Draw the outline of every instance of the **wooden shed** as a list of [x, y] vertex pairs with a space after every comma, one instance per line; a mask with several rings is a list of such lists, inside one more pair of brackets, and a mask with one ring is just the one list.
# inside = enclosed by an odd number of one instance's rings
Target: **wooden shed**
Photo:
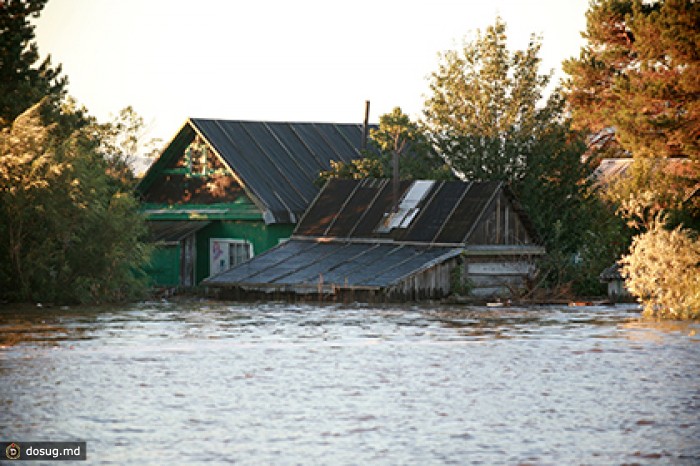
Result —
[[312, 203], [289, 240], [246, 262], [204, 281], [204, 285], [227, 293], [233, 290], [283, 294], [350, 295], [382, 299], [419, 299], [444, 297], [456, 291], [486, 298], [511, 296], [523, 288], [534, 271], [534, 258], [544, 253], [530, 222], [508, 188], [500, 182], [404, 181], [400, 183], [398, 200], [394, 198], [391, 180], [330, 180]]
[[261, 253], [287, 239], [307, 207], [319, 192], [315, 182], [322, 170], [329, 170], [331, 161], [347, 161], [361, 157], [363, 124], [242, 121], [202, 119], [193, 119], [187, 121], [149, 169], [137, 187], [142, 203], [142, 208], [152, 231], [152, 239], [158, 246], [150, 271], [154, 284], [162, 286], [191, 286]]

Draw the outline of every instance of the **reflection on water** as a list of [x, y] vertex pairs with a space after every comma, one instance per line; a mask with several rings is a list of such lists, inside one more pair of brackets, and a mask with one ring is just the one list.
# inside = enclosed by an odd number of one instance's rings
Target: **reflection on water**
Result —
[[451, 306], [317, 306], [280, 304], [242, 305], [200, 301], [181, 303], [145, 303], [124, 308], [0, 309], [0, 440], [87, 440], [89, 463], [136, 464], [185, 464], [234, 462], [244, 464], [363, 464], [700, 464], [700, 323], [643, 321], [635, 307], [540, 308], [475, 308]]

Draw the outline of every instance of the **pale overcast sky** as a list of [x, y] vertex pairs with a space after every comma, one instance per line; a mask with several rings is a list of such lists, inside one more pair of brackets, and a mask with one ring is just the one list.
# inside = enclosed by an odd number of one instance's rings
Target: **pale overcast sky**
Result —
[[414, 118], [419, 117], [428, 89], [427, 76], [438, 67], [437, 52], [458, 47], [463, 38], [473, 38], [476, 29], [485, 30], [499, 14], [507, 23], [511, 49], [526, 47], [531, 33], [543, 36], [543, 71], [554, 69], [561, 78], [561, 60], [580, 54], [588, 0], [423, 0], [355, 0], [347, 3], [324, 0], [50, 0], [37, 22], [37, 39], [42, 57], [50, 53], [54, 63], [61, 63], [70, 81], [69, 92], [103, 122], [130, 104], [152, 125], [149, 137], [171, 138], [189, 116], [248, 120], [362, 122], [365, 100], [371, 100], [371, 120], [399, 105]]

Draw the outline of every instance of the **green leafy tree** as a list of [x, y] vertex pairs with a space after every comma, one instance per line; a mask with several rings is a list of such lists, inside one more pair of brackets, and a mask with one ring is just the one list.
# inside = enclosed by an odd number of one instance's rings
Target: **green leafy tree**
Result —
[[460, 50], [449, 50], [441, 54], [438, 70], [431, 75], [430, 82], [431, 94], [425, 103], [424, 115], [425, 123], [435, 145], [453, 169], [468, 179], [513, 181], [521, 178], [528, 169], [528, 157], [537, 141], [534, 136], [561, 117], [555, 95], [543, 108], [539, 107], [552, 74], [539, 74], [541, 42], [533, 35], [527, 49], [510, 53], [507, 47], [506, 24], [498, 17], [494, 24], [483, 33], [479, 31], [475, 40], [464, 44]]
[[61, 65], [53, 67], [49, 56], [39, 63], [38, 47], [34, 41], [34, 26], [30, 21], [38, 16], [48, 0], [5, 0], [0, 3], [0, 128], [10, 125], [18, 115], [47, 96], [52, 97], [55, 108], [59, 106], [60, 100], [64, 97], [67, 78], [61, 75]]
[[[598, 273], [616, 258], [621, 223], [602, 209], [598, 200], [590, 194], [589, 176], [593, 168], [581, 160], [586, 148], [583, 135], [571, 130], [562, 93], [557, 89], [545, 100], [545, 91], [552, 75], [539, 73], [541, 41], [533, 35], [527, 49], [511, 53], [507, 47], [506, 24], [498, 17], [493, 25], [459, 50], [451, 50], [441, 54], [438, 70], [429, 78], [432, 92], [425, 105], [425, 124], [431, 135], [433, 143], [454, 170], [468, 180], [499, 180], [509, 183], [536, 227], [548, 252], [548, 257], [541, 263], [546, 285], [552, 288], [566, 288], [583, 293], [599, 293]], [[612, 235], [616, 241], [608, 241]]]
[[370, 135], [373, 145], [377, 148], [385, 177], [393, 176], [394, 158], [398, 159], [399, 179], [449, 179], [453, 177], [448, 165], [432, 151], [429, 139], [424, 128], [417, 123], [412, 121], [399, 107], [395, 107], [392, 112], [380, 116], [378, 128], [372, 129]]
[[365, 153], [365, 157], [361, 159], [356, 159], [346, 163], [332, 161], [330, 170], [321, 173], [320, 182], [330, 178], [350, 178], [354, 179], [371, 178], [388, 178], [393, 176], [393, 160], [397, 157], [399, 170], [398, 176], [402, 179], [451, 179], [453, 176], [448, 165], [432, 151], [429, 140], [423, 128], [402, 111], [400, 107], [395, 107], [392, 112], [380, 116], [379, 126], [370, 130], [370, 148]]
[[583, 137], [569, 128], [568, 124], [550, 125], [547, 131], [539, 134], [537, 144], [528, 158], [528, 169], [525, 175], [511, 186], [537, 229], [548, 254], [540, 266], [546, 275], [545, 284], [553, 288], [567, 288], [576, 293], [590, 295], [600, 294], [602, 290], [598, 277], [600, 271], [607, 267], [625, 250], [630, 240], [630, 235], [623, 222], [613, 214], [593, 192], [590, 179], [591, 167], [580, 158], [586, 146]]
[[0, 299], [63, 302], [92, 302], [125, 300], [140, 295], [147, 284], [140, 270], [148, 260], [149, 249], [143, 241], [145, 227], [136, 201], [123, 184], [109, 173], [107, 162], [97, 149], [100, 141], [85, 129], [78, 129], [68, 138], [63, 138], [55, 125], [45, 126], [42, 116], [45, 100], [17, 117], [11, 126], [0, 133], [0, 266]]
[[697, 161], [700, 156], [698, 141], [700, 122], [700, 31], [700, 3], [693, 0], [660, 0], [651, 2], [639, 0], [598, 0], [591, 3], [587, 16], [586, 45], [582, 50], [579, 58], [566, 61], [563, 67], [570, 77], [566, 85], [568, 99], [576, 127], [594, 133], [606, 128], [613, 128], [616, 140], [624, 150], [636, 157], [667, 157], [681, 154]]
[[107, 162], [109, 171], [126, 185], [132, 187], [135, 183], [135, 171], [142, 159], [152, 159], [158, 154], [157, 147], [161, 141], [157, 139], [145, 139], [148, 129], [142, 116], [131, 106], [126, 106], [108, 122], [100, 124], [93, 122], [90, 129], [100, 141], [99, 150]]

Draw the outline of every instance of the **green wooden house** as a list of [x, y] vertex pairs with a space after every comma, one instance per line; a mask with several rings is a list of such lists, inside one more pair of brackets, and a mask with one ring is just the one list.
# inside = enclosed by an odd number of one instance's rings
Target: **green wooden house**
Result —
[[193, 286], [210, 276], [220, 273], [286, 240], [291, 234], [302, 214], [320, 191], [315, 182], [321, 170], [329, 170], [331, 161], [347, 161], [361, 157], [363, 125], [355, 124], [236, 121], [192, 118], [187, 121], [144, 175], [137, 188], [148, 223], [157, 246], [150, 272], [156, 286]]

